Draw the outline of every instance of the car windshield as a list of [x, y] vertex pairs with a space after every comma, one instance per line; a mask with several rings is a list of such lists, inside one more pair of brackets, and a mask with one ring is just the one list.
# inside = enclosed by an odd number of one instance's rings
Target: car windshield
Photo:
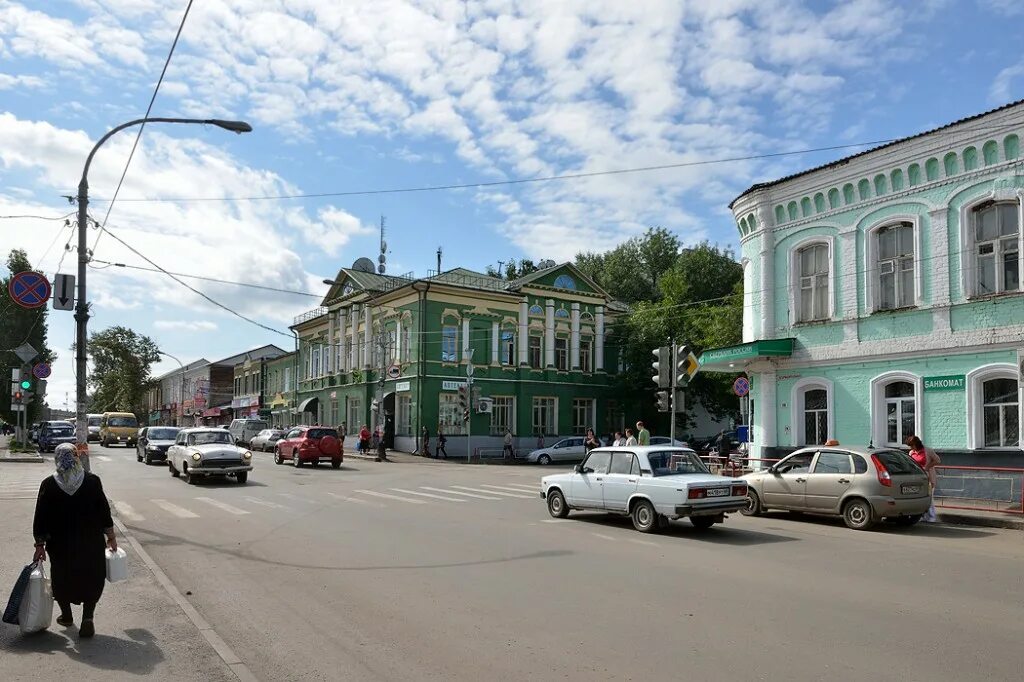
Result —
[[647, 455], [652, 468], [652, 472], [655, 477], [682, 474], [704, 474], [711, 473], [695, 453], [679, 450], [674, 451], [652, 452]]
[[218, 444], [232, 444], [232, 437], [228, 432], [219, 430], [215, 431], [209, 431], [194, 433], [188, 435], [188, 445], [198, 445], [215, 443]]
[[108, 418], [108, 425], [111, 427], [137, 427], [137, 419], [133, 416], [118, 416]]
[[890, 474], [918, 474], [922, 471], [913, 460], [906, 454], [901, 451], [895, 450], [885, 450], [873, 453], [882, 463]]
[[337, 438], [338, 436], [336, 429], [318, 428], [310, 428], [305, 436], [310, 439], [317, 439], [329, 436]]
[[101, 419], [98, 417], [89, 417], [87, 422], [88, 426], [100, 426]]
[[152, 428], [147, 433], [148, 440], [175, 440], [179, 429], [164, 428]]

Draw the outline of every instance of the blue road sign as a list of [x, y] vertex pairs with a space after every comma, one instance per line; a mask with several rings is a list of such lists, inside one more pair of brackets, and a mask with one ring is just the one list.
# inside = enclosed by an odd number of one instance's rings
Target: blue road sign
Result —
[[45, 306], [49, 300], [51, 292], [51, 285], [44, 275], [30, 271], [23, 271], [12, 276], [8, 286], [9, 293], [13, 301], [22, 307], [31, 309]]
[[734, 380], [733, 387], [734, 392], [737, 396], [742, 397], [748, 394], [750, 389], [749, 380], [744, 377], [739, 377]]
[[34, 376], [38, 379], [44, 379], [48, 378], [51, 374], [51, 368], [49, 364], [45, 363], [37, 363], [33, 368], [32, 372]]

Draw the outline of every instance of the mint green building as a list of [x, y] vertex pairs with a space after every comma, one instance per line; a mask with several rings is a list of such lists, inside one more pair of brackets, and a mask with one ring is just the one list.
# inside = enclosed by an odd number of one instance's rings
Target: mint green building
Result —
[[747, 373], [751, 380], [752, 457], [775, 457], [802, 445], [823, 443], [832, 437], [848, 445], [900, 446], [913, 433], [945, 455], [946, 463], [1021, 466], [1021, 354], [1024, 347], [1024, 303], [1020, 275], [1024, 171], [1019, 142], [1024, 131], [1024, 102], [1018, 102], [775, 181], [753, 185], [730, 204], [740, 232], [745, 292], [742, 346], [707, 351], [701, 359], [703, 370]]
[[[472, 448], [500, 455], [506, 429], [513, 431], [516, 448], [533, 448], [542, 434], [548, 445], [561, 436], [582, 435], [589, 426], [603, 433], [624, 427], [625, 412], [610, 393], [610, 376], [620, 368], [617, 349], [608, 341], [614, 321], [625, 309], [571, 264], [552, 265], [512, 283], [460, 268], [423, 278], [379, 275], [357, 261], [355, 267], [341, 269], [319, 308], [297, 317], [292, 327], [298, 338], [295, 422], [345, 425], [350, 438], [363, 425], [383, 424], [388, 446], [414, 452], [421, 429], [428, 428], [432, 451], [439, 429], [446, 435], [449, 455], [466, 456], [468, 435], [472, 435]], [[459, 387], [465, 385], [471, 363], [476, 397], [470, 396], [469, 422], [460, 404]]]

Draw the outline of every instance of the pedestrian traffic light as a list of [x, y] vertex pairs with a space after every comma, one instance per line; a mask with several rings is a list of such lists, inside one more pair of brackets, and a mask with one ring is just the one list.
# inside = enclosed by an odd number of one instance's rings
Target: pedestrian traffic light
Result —
[[16, 390], [13, 395], [15, 402], [20, 403], [23, 398], [23, 394], [21, 390]]
[[654, 371], [653, 380], [659, 388], [666, 388], [672, 385], [671, 366], [672, 348], [669, 346], [663, 346], [652, 351], [656, 359], [651, 365]]
[[669, 392], [667, 391], [658, 391], [656, 394], [658, 412], [667, 412], [671, 411]]

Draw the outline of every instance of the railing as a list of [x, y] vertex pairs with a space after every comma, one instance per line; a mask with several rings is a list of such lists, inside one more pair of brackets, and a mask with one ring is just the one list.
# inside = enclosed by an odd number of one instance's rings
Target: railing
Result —
[[411, 271], [400, 275], [390, 276], [379, 288], [380, 291], [385, 292], [400, 288], [415, 280], [415, 273]]
[[294, 320], [293, 325], [297, 325], [307, 321], [321, 316], [327, 314], [328, 310], [326, 307], [319, 307], [301, 314], [295, 317]]
[[470, 275], [465, 273], [445, 272], [439, 273], [430, 269], [428, 272], [428, 278], [435, 281], [449, 283], [453, 285], [502, 291], [506, 290], [508, 282], [485, 276]]
[[1018, 514], [1024, 514], [1024, 468], [964, 466], [940, 465], [936, 467], [936, 487], [933, 495], [934, 503], [937, 509], [950, 509]]

